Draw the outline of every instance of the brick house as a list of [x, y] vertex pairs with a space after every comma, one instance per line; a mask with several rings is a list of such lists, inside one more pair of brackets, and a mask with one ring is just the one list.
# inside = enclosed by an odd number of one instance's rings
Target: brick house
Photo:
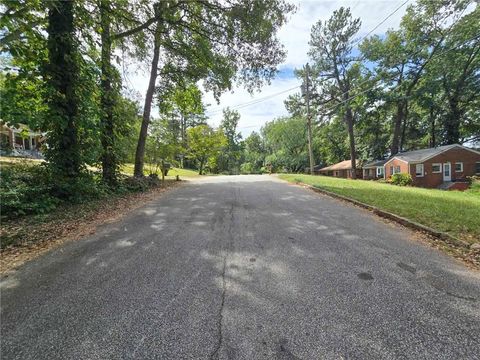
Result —
[[[322, 168], [315, 172], [324, 175], [331, 176], [343, 178], [352, 178], [352, 171], [351, 160], [344, 160], [344, 161]], [[360, 163], [357, 159], [356, 164], [357, 165], [356, 172], [357, 178], [362, 178], [362, 170], [360, 166]]]
[[384, 168], [385, 178], [389, 178], [396, 173], [406, 173], [412, 175], [413, 185], [421, 187], [434, 188], [447, 185], [445, 188], [453, 187], [460, 189], [464, 187], [459, 184], [451, 184], [457, 182], [465, 182], [467, 176], [480, 175], [480, 152], [458, 144], [454, 144], [439, 147], [412, 151], [397, 154], [385, 162]]
[[363, 165], [363, 179], [366, 180], [376, 180], [382, 178], [383, 180], [384, 176], [384, 165], [387, 160], [374, 160]]

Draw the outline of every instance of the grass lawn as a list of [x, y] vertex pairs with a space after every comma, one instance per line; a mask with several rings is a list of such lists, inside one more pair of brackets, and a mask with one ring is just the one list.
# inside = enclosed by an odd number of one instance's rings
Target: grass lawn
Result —
[[461, 192], [457, 191], [448, 191], [410, 187], [403, 187], [372, 181], [341, 179], [332, 177], [295, 174], [278, 175], [282, 179], [292, 182], [301, 182], [360, 201], [441, 231], [471, 243], [480, 241], [480, 193], [476, 191]]
[[[0, 167], [5, 167], [14, 165], [19, 164], [30, 164], [34, 165], [42, 163], [44, 160], [24, 158], [19, 158], [0, 156]], [[179, 175], [181, 179], [184, 178], [197, 177], [199, 176], [198, 171], [189, 169], [171, 168], [168, 173], [167, 179], [174, 179], [176, 175]], [[134, 164], [129, 163], [122, 166], [122, 171], [127, 175], [133, 175]], [[145, 163], [145, 172], [148, 172], [149, 167]], [[98, 170], [91, 166], [90, 170]]]
[[[197, 177], [199, 176], [198, 171], [194, 170], [177, 168], [170, 168], [170, 169], [166, 178], [167, 179], [171, 179], [175, 178], [176, 174], [180, 176], [180, 179], [184, 178]], [[128, 163], [130, 164], [124, 164], [122, 167], [122, 172], [123, 172], [128, 175], [133, 175], [134, 168], [134, 164]], [[149, 168], [148, 164], [145, 164], [144, 171], [144, 172], [148, 174]]]
[[38, 159], [33, 159], [16, 157], [12, 157], [0, 156], [0, 167], [5, 167], [14, 165], [19, 164], [28, 164], [26, 165], [35, 164], [40, 164], [45, 161], [44, 160]]

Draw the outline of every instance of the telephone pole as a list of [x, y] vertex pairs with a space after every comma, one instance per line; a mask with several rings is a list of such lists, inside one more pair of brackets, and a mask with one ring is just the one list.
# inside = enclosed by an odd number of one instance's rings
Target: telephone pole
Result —
[[308, 62], [304, 68], [305, 72], [305, 81], [304, 85], [306, 102], [307, 124], [308, 148], [309, 153], [310, 173], [312, 175], [314, 175], [314, 162], [312, 146], [312, 128], [311, 124], [310, 103], [309, 105], [310, 97], [310, 79], [309, 75], [310, 68]]

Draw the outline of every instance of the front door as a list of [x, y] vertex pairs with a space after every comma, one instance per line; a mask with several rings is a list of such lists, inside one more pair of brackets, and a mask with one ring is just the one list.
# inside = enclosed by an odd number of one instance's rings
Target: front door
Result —
[[443, 166], [443, 181], [451, 181], [451, 164], [449, 163], [444, 163]]

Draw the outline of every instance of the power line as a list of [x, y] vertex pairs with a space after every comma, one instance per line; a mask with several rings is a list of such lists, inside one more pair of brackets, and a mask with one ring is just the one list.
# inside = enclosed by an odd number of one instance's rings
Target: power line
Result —
[[[298, 88], [301, 86], [297, 86], [290, 89], [277, 93], [271, 95], [263, 98], [253, 100], [242, 104], [238, 104], [230, 107], [232, 109], [238, 110], [247, 107], [254, 105], [274, 97], [290, 91]], [[378, 24], [363, 37], [352, 45], [355, 46], [372, 33], [392, 16], [410, 0], [406, 0]], [[210, 110], [212, 111], [207, 111], [207, 115], [213, 115], [223, 112], [224, 107], [220, 108]], [[355, 7], [359, 4], [358, 0]]]
[[[428, 61], [429, 62], [434, 58], [438, 56], [457, 49], [469, 42], [473, 40], [480, 39], [480, 34], [477, 34], [477, 35], [471, 38], [470, 38], [461, 44], [455, 46], [451, 48], [437, 53], [432, 56]], [[367, 92], [374, 89], [379, 84], [376, 84], [346, 99], [341, 101], [330, 108], [327, 108], [327, 110], [334, 110], [340, 106], [341, 105], [353, 99], [357, 96], [359, 95]], [[385, 80], [380, 78], [376, 80], [373, 82], [377, 83], [382, 80]], [[398, 85], [391, 89], [391, 91], [392, 91], [396, 89], [399, 85]], [[339, 95], [339, 96], [343, 95], [347, 92], [345, 92]], [[368, 81], [367, 79], [367, 81], [360, 83], [363, 84]], [[389, 79], [387, 80], [393, 80], [393, 78]], [[453, 26], [455, 24], [452, 24], [452, 28]]]
[[[262, 98], [254, 99], [248, 102], [238, 104], [228, 107], [231, 109], [235, 109], [235, 110], [244, 108], [253, 105], [260, 103], [269, 99], [296, 89], [300, 87], [300, 85], [293, 87], [267, 96]], [[214, 109], [210, 111], [207, 111], [207, 115], [214, 115], [218, 113], [221, 113], [225, 107], [221, 107], [221, 108]]]
[[[239, 104], [229, 107], [236, 110], [251, 106], [262, 102], [295, 89], [300, 88], [300, 85], [299, 85], [292, 88], [276, 93], [270, 95], [263, 98], [255, 99], [249, 102]], [[359, 40], [352, 45], [354, 46], [356, 45], [372, 33], [386, 21], [392, 16], [410, 0], [406, 0], [391, 13], [385, 18], [363, 37]], [[378, 85], [376, 84], [369, 88], [362, 91], [336, 104], [327, 110], [332, 110], [338, 108], [340, 105], [353, 99], [357, 96], [364, 93], [374, 89]], [[480, 34], [474, 37], [467, 40], [465, 42], [447, 50], [435, 54], [427, 61], [429, 62], [435, 57], [439, 55], [443, 54], [456, 49], [468, 42], [477, 38], [480, 38]], [[224, 108], [220, 108], [212, 111], [207, 112], [207, 116], [215, 115], [222, 112]], [[461, 15], [458, 20], [451, 24], [447, 32], [447, 34], [451, 31], [456, 24], [461, 20]], [[371, 80], [369, 79], [359, 84], [359, 85], [363, 85]], [[374, 81], [377, 83], [383, 79], [380, 78]], [[345, 94], [347, 92], [343, 92], [340, 96]], [[466, 10], [464, 9], [461, 14]]]
[[364, 36], [354, 43], [352, 46], [353, 47], [357, 45], [363, 40], [366, 38], [376, 30], [382, 25], [392, 16], [401, 8], [407, 3], [411, 0], [406, 0], [391, 13], [386, 17], [378, 24]]
[[[238, 110], [247, 107], [254, 105], [274, 97], [290, 91], [298, 88], [301, 86], [296, 86], [296, 87], [277, 93], [271, 95], [263, 98], [253, 100], [242, 104], [238, 104], [230, 107], [232, 109]], [[352, 45], [355, 46], [381, 26], [384, 23], [392, 16], [401, 8], [411, 0], [406, 0], [392, 12], [386, 17], [363, 37]], [[207, 111], [207, 115], [211, 116], [219, 113], [223, 111], [224, 107], [220, 108], [214, 109], [210, 111]], [[359, 4], [358, 0], [354, 8]]]

